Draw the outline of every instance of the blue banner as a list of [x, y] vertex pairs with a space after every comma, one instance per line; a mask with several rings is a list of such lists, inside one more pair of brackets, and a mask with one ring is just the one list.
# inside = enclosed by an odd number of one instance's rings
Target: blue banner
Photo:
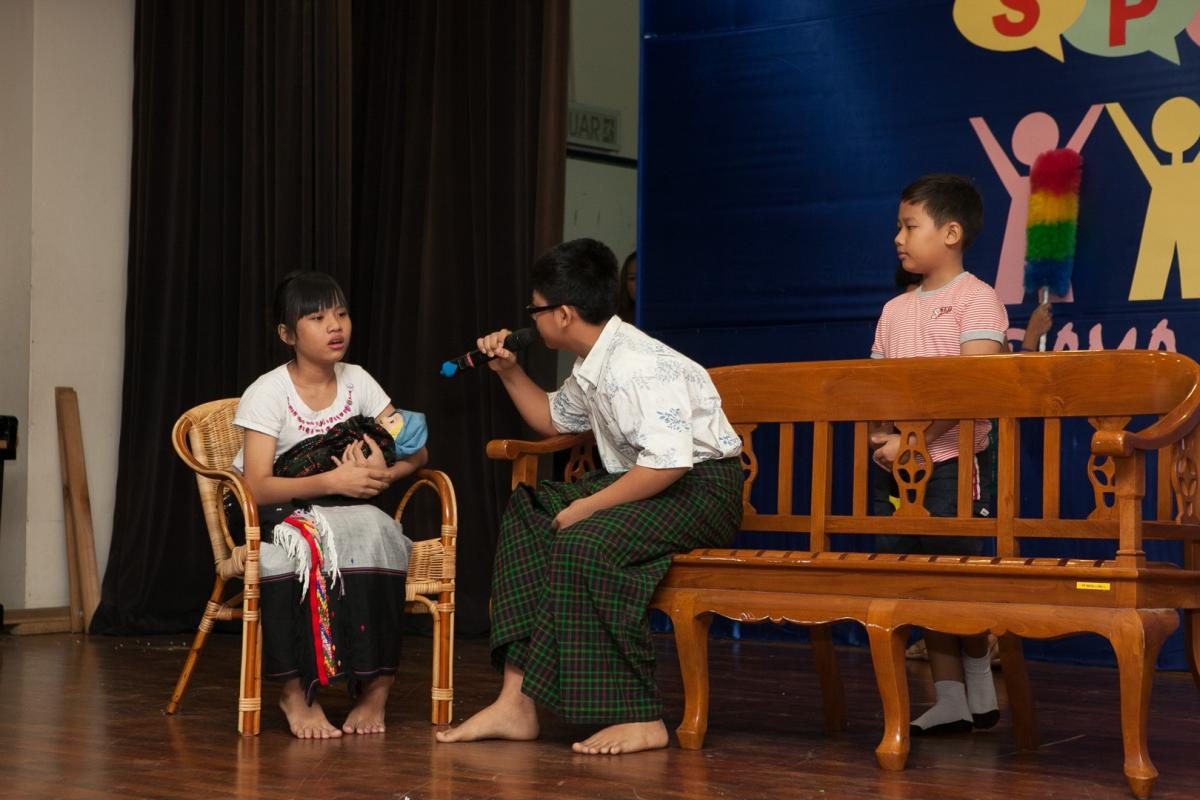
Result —
[[[924, 173], [953, 172], [972, 177], [985, 199], [985, 228], [965, 257], [968, 270], [997, 287], [1018, 341], [1036, 300], [1022, 285], [1031, 164], [1044, 151], [1069, 147], [1082, 155], [1076, 246], [1069, 293], [1055, 299], [1050, 349], [1165, 348], [1200, 358], [1200, 0], [854, 0], [644, 0], [643, 13], [639, 231], [639, 310], [641, 326], [706, 365], [866, 357], [880, 308], [895, 294], [895, 222], [900, 189]], [[1083, 473], [1063, 489], [1065, 514], [1083, 513], [1092, 501]], [[1064, 437], [1064, 464], [1083, 465], [1091, 431], [1071, 429]], [[1151, 555], [1178, 559], [1178, 548], [1154, 545]], [[1165, 659], [1177, 667], [1183, 659], [1176, 639]]]

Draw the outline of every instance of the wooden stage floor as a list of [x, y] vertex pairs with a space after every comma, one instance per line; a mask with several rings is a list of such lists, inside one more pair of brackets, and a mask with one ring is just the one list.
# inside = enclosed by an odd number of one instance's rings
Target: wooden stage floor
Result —
[[[179, 715], [161, 714], [187, 649], [186, 637], [120, 638], [49, 635], [0, 638], [0, 798], [386, 798], [390, 800], [583, 799], [667, 800], [671, 798], [1004, 798], [1125, 798], [1115, 670], [1030, 663], [1044, 745], [1035, 755], [1015, 753], [1007, 717], [994, 731], [932, 741], [916, 740], [907, 771], [887, 774], [876, 767], [873, 754], [882, 726], [867, 652], [846, 648], [839, 653], [848, 694], [849, 731], [829, 738], [823, 732], [809, 648], [797, 644], [714, 640], [712, 647], [713, 708], [706, 750], [693, 752], [677, 749], [614, 757], [587, 757], [571, 754], [569, 743], [587, 733], [544, 716], [543, 738], [538, 742], [437, 745], [428, 718], [429, 639], [412, 638], [389, 708], [386, 735], [300, 742], [288, 735], [277, 707], [275, 686], [265, 686], [263, 734], [241, 739], [235, 732], [237, 636], [215, 635], [202, 657]], [[1200, 798], [1200, 694], [1185, 673], [1160, 673], [1152, 699], [1150, 750], [1160, 774], [1154, 798]], [[488, 665], [486, 641], [466, 640], [458, 643], [455, 716], [458, 720], [489, 702], [499, 683]], [[659, 636], [660, 675], [672, 728], [681, 712], [681, 692], [671, 639]], [[931, 693], [926, 666], [910, 661], [915, 708], [929, 703]], [[321, 696], [334, 722], [340, 722], [350, 704], [339, 689]]]

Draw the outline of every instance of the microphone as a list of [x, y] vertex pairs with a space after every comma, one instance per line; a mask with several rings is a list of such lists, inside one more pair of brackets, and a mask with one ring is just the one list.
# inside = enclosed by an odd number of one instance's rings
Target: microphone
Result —
[[[441, 374], [448, 379], [460, 371], [478, 366], [494, 358], [477, 349], [458, 357], [445, 361], [441, 367]], [[506, 337], [502, 346], [509, 351], [516, 352], [526, 348], [539, 338], [537, 332], [532, 328], [523, 328], [512, 332]]]

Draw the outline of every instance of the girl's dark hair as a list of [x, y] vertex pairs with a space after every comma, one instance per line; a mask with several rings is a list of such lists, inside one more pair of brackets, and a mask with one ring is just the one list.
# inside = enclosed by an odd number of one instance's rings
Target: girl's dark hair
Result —
[[275, 326], [281, 324], [294, 334], [296, 323], [300, 318], [319, 311], [346, 305], [345, 295], [333, 277], [326, 273], [314, 271], [294, 271], [283, 278], [276, 287], [274, 295], [273, 318]]
[[627, 323], [634, 324], [635, 320], [635, 302], [629, 295], [626, 285], [631, 264], [635, 263], [637, 258], [637, 251], [635, 250], [626, 257], [621, 267], [618, 279], [616, 308], [618, 316]]
[[603, 324], [614, 315], [617, 299], [617, 264], [614, 254], [607, 246], [593, 239], [583, 238], [562, 243], [550, 249], [535, 261], [532, 270], [532, 288], [543, 296], [548, 304], [574, 305], [583, 321], [593, 324]]

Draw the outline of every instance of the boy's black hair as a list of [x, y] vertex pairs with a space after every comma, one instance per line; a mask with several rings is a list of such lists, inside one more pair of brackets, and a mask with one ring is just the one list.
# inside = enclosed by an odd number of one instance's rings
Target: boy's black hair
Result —
[[918, 286], [922, 283], [923, 277], [918, 274], [910, 272], [904, 269], [902, 265], [897, 264], [894, 280], [897, 289], [904, 290], [911, 286]]
[[273, 317], [274, 325], [283, 324], [291, 333], [295, 331], [296, 322], [303, 317], [321, 310], [346, 306], [345, 293], [329, 273], [313, 271], [295, 271], [285, 276], [276, 287], [274, 295]]
[[532, 289], [540, 293], [548, 304], [574, 305], [583, 320], [591, 324], [603, 324], [615, 314], [618, 270], [615, 256], [609, 248], [599, 241], [587, 237], [558, 244], [536, 260], [532, 268]]
[[904, 189], [900, 201], [922, 206], [926, 212], [939, 227], [953, 221], [962, 225], [962, 247], [964, 251], [970, 247], [983, 226], [983, 202], [980, 194], [970, 179], [963, 176], [951, 174], [930, 174], [919, 178]]

